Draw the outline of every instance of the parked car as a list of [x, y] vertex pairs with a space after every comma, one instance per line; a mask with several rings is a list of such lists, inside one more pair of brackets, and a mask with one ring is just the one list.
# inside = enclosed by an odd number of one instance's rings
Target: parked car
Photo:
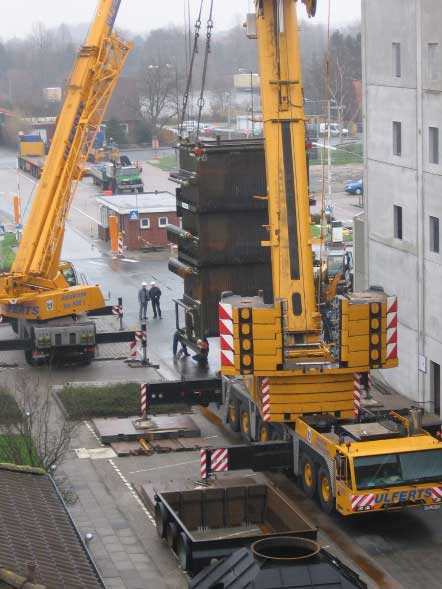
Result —
[[[349, 130], [346, 128], [342, 128], [340, 129], [339, 125], [336, 123], [330, 123], [330, 135], [333, 137], [338, 137], [341, 133], [343, 137], [349, 134]], [[319, 132], [321, 136], [325, 136], [328, 135], [328, 123], [320, 123], [319, 128]]]
[[355, 195], [359, 195], [363, 194], [363, 180], [361, 179], [355, 182], [350, 182], [346, 185], [345, 190], [346, 193]]

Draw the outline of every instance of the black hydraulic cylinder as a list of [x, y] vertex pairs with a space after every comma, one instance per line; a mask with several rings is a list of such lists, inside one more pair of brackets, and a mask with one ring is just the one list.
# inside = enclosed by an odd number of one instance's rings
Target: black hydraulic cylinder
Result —
[[198, 238], [191, 233], [175, 225], [170, 224], [166, 226], [168, 240], [172, 242], [177, 244], [179, 243], [179, 239], [190, 240], [197, 242]]
[[187, 277], [191, 275], [194, 275], [198, 273], [197, 269], [185, 264], [174, 258], [169, 258], [168, 269], [172, 272], [183, 278]]

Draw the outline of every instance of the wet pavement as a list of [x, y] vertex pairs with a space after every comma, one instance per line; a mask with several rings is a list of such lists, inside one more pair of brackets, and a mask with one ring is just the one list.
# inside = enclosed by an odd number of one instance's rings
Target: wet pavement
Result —
[[[187, 586], [187, 581], [167, 547], [158, 540], [151, 513], [142, 506], [135, 489], [142, 483], [171, 486], [193, 485], [198, 476], [199, 461], [197, 451], [141, 457], [103, 459], [81, 459], [72, 451], [59, 471], [69, 482], [76, 500], [70, 510], [82, 534], [93, 532], [96, 536], [89, 546], [109, 589], [179, 589]], [[16, 363], [18, 368], [0, 368], [1, 383], [13, 383], [18, 371], [49, 386], [73, 382], [99, 381], [106, 382], [134, 381], [138, 382], [203, 375], [191, 358], [175, 360], [172, 355], [171, 345], [175, 323], [173, 298], [181, 295], [182, 281], [167, 270], [168, 253], [128, 254], [127, 261], [113, 260], [107, 249], [96, 237], [95, 189], [87, 179], [80, 186], [66, 232], [63, 256], [74, 261], [79, 272], [84, 274], [90, 283], [100, 283], [106, 297], [113, 302], [120, 296], [124, 298], [125, 314], [124, 322], [127, 327], [139, 327], [137, 293], [141, 282], [155, 280], [162, 290], [163, 320], [154, 320], [149, 308], [148, 333], [148, 356], [161, 367], [130, 369], [123, 361], [96, 362], [87, 367], [76, 367], [31, 369], [25, 365], [21, 352], [0, 353], [0, 363]], [[314, 502], [301, 497], [295, 485], [289, 479], [281, 478], [275, 481], [290, 496], [295, 498], [306, 512], [323, 530], [323, 543], [330, 543], [340, 557], [345, 556], [370, 579], [370, 587], [393, 587], [437, 589], [441, 586], [442, 562], [440, 551], [442, 544], [442, 512], [404, 511], [393, 513], [369, 514], [356, 518], [323, 515]], [[9, 220], [12, 209], [12, 195], [16, 187], [15, 156], [0, 150], [0, 220]], [[203, 436], [213, 440], [213, 445], [232, 441], [231, 434], [224, 432], [214, 420], [207, 420], [197, 413], [195, 419], [201, 424]], [[98, 449], [100, 445], [89, 423], [84, 423], [79, 430], [72, 448]], [[23, 210], [35, 186], [34, 181], [20, 173]], [[355, 210], [354, 198], [343, 195], [340, 203], [342, 218]], [[145, 166], [145, 172], [153, 185], [167, 180], [164, 175]], [[209, 374], [218, 369], [216, 346], [212, 344]], [[10, 327], [4, 325], [0, 330], [0, 338], [11, 337]], [[360, 177], [359, 170], [353, 166], [355, 178]], [[350, 169], [339, 172], [346, 176]]]

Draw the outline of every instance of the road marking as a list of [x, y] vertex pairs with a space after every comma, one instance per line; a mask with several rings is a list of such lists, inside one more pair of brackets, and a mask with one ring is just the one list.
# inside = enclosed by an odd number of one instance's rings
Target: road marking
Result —
[[91, 220], [98, 225], [98, 221], [77, 207], [73, 206], [72, 205], [72, 209], [76, 210], [78, 212]]
[[131, 259], [125, 258], [119, 258], [120, 261], [122, 261], [134, 263], [140, 263], [138, 262], [140, 261]]
[[101, 447], [104, 447], [104, 445], [89, 422], [85, 420], [83, 423], [88, 429], [93, 436]]
[[107, 267], [107, 264], [103, 262], [99, 262], [88, 260], [86, 260], [87, 262], [93, 265], [104, 267]]
[[200, 464], [200, 460], [191, 460], [193, 461], [189, 461], [178, 463], [162, 466], [145, 469], [134, 471], [130, 471], [129, 474], [134, 474], [143, 472], [147, 472], [157, 470], [169, 468], [173, 468], [179, 466], [196, 463]]
[[152, 525], [155, 526], [156, 524], [154, 518], [150, 512], [143, 503], [133, 487], [133, 485], [127, 481], [126, 477], [124, 476], [119, 468], [115, 463], [114, 460], [111, 459], [108, 461], [114, 470], [125, 485], [127, 487], [133, 498], [140, 506], [143, 512], [146, 516]]

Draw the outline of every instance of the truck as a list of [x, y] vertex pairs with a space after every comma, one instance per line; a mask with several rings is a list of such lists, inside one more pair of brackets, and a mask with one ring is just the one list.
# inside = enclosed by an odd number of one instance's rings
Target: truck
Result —
[[127, 165], [122, 165], [111, 161], [107, 161], [100, 164], [96, 164], [90, 166], [93, 183], [105, 191], [110, 190], [114, 193], [122, 193], [127, 191], [140, 193], [144, 192], [144, 184], [138, 166], [133, 164]]
[[19, 169], [23, 170], [35, 178], [40, 179], [46, 159], [45, 152], [46, 147], [40, 135], [31, 135], [19, 134], [19, 152], [17, 157]]
[[[112, 332], [99, 334], [90, 317], [114, 312], [115, 307], [119, 316], [123, 305], [106, 306], [100, 287], [79, 281], [72, 263], [60, 260], [66, 220], [75, 190], [82, 177], [84, 166], [121, 71], [132, 46], [112, 32], [119, 5], [115, 0], [100, 0], [85, 45], [80, 48], [67, 85], [65, 98], [48, 154], [32, 203], [32, 207], [11, 270], [0, 275], [0, 314], [11, 323], [19, 337], [15, 340], [2, 341], [1, 349], [24, 349], [26, 359], [33, 367], [44, 361], [77, 361], [88, 363], [94, 357], [96, 343], [104, 342], [134, 341], [135, 332]], [[26, 145], [35, 142], [21, 140], [21, 152], [28, 157], [32, 149]]]
[[[203, 458], [207, 473], [244, 468], [259, 470], [271, 467], [281, 451], [280, 442], [285, 442], [288, 457], [284, 467], [298, 476], [306, 495], [317, 497], [323, 510], [328, 513], [334, 510], [344, 516], [409, 508], [438, 509], [442, 500], [442, 432], [440, 420], [424, 419], [420, 408], [410, 407], [370, 409], [362, 405], [363, 388], [367, 387], [371, 372], [395, 368], [398, 364], [398, 299], [378, 285], [354, 293], [347, 285], [325, 297], [322, 281], [315, 279], [312, 245], [320, 244], [324, 237], [311, 238], [307, 166], [305, 152], [305, 122], [296, 5], [292, 0], [282, 0], [276, 19], [272, 0], [262, 0], [256, 15], [256, 26], [247, 31], [258, 43], [265, 143], [267, 223], [261, 245], [269, 250], [272, 281], [271, 298], [261, 289], [253, 296], [242, 296], [231, 291], [227, 282], [218, 307], [222, 386], [214, 382], [213, 391], [197, 391], [188, 397], [191, 405], [217, 401], [223, 421], [241, 433], [247, 444], [223, 449], [226, 457], [222, 462], [212, 459], [220, 449], [208, 448]], [[148, 407], [159, 396], [164, 404], [169, 399], [182, 399], [182, 382], [148, 384]], [[309, 16], [315, 15], [316, 1], [304, 0]], [[197, 159], [207, 157], [202, 146], [193, 153]]]

